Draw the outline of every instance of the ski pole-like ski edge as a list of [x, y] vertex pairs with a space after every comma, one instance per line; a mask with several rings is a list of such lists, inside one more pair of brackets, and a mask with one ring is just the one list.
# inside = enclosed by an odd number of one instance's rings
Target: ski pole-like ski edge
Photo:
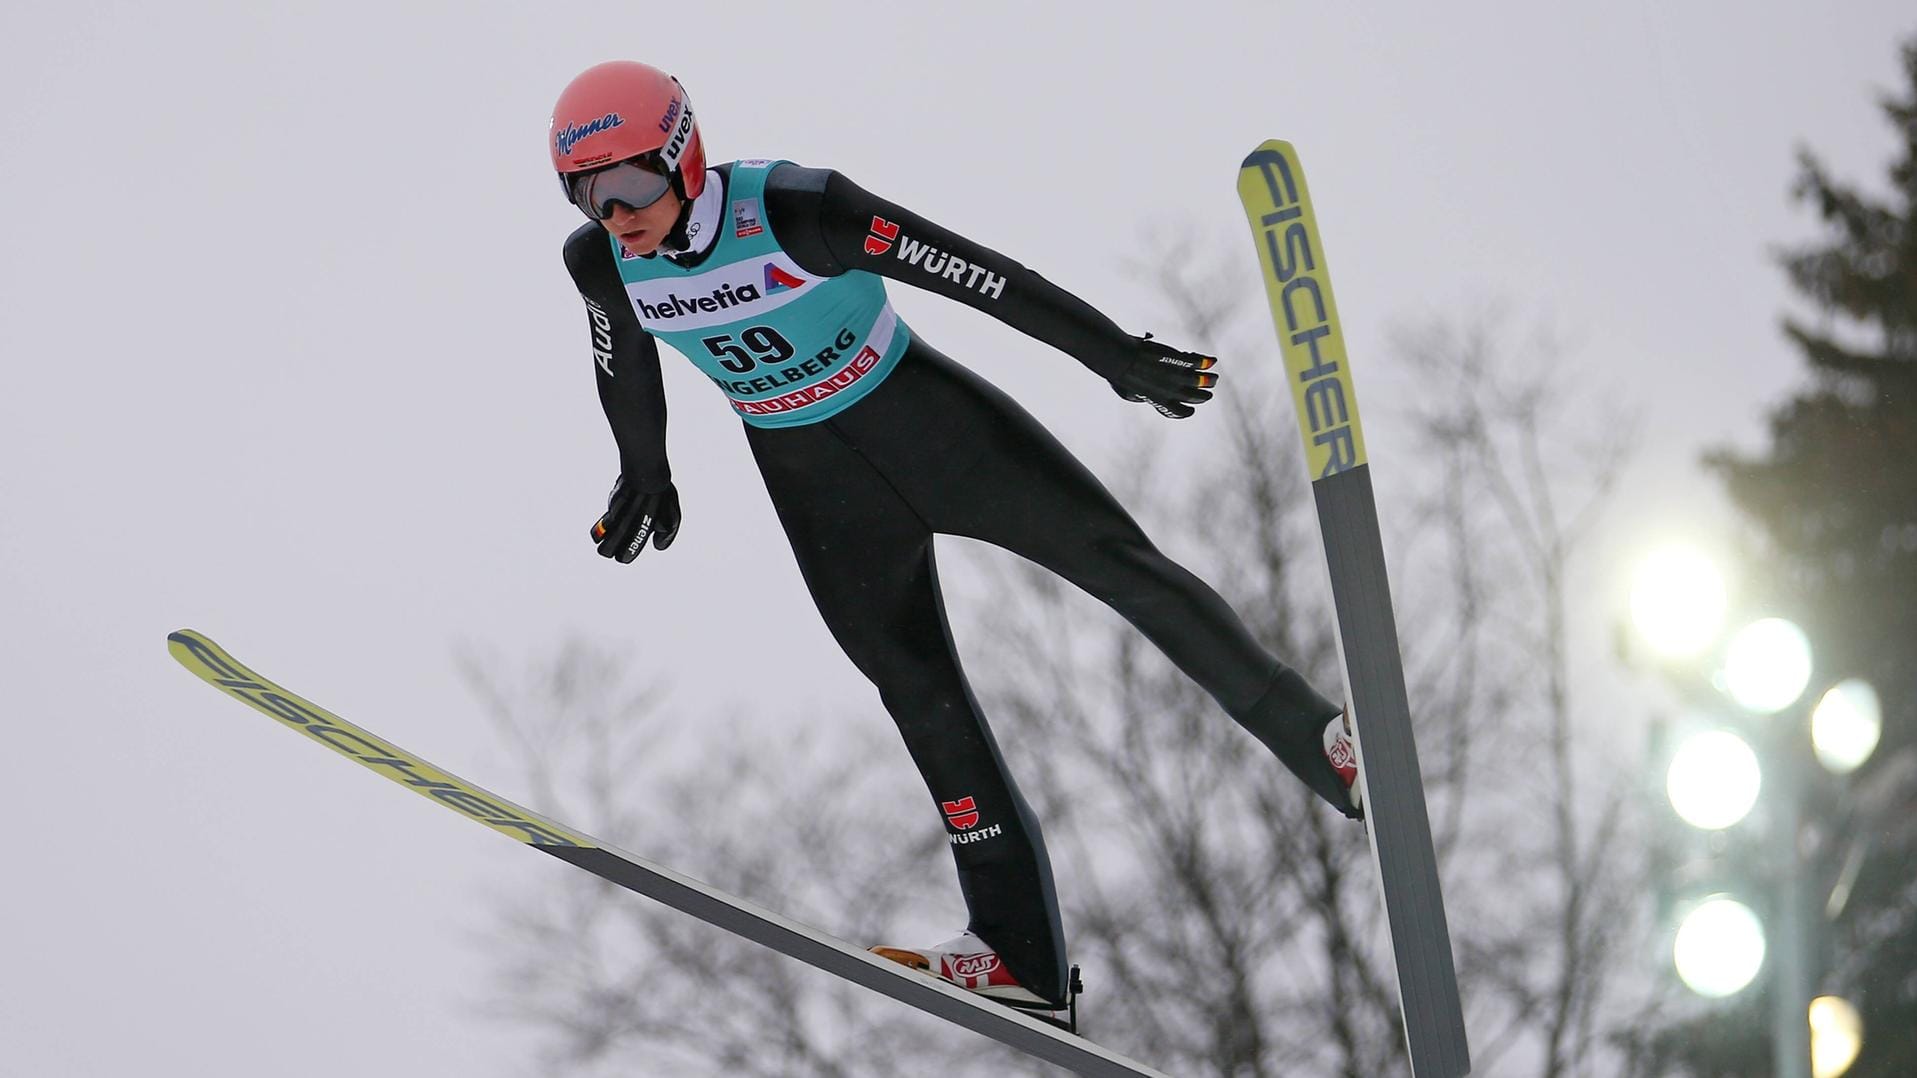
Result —
[[199, 678], [280, 723], [375, 772], [493, 830], [625, 888], [793, 958], [1089, 1078], [1169, 1078], [1158, 1071], [1019, 1012], [893, 962], [555, 822], [443, 770], [255, 673], [201, 633], [182, 629], [168, 635], [169, 654]]
[[1236, 183], [1258, 253], [1261, 273], [1296, 410], [1327, 560], [1338, 632], [1336, 636], [1364, 797], [1366, 829], [1382, 893], [1387, 933], [1395, 964], [1408, 1055], [1415, 1078], [1457, 1078], [1470, 1072], [1468, 1043], [1410, 713], [1369, 464], [1346, 345], [1311, 198], [1296, 150], [1286, 141], [1268, 140], [1243, 159]]

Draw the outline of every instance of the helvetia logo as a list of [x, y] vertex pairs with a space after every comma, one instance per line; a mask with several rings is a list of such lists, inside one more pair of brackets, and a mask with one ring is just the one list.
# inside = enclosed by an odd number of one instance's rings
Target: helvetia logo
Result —
[[804, 279], [792, 276], [774, 263], [766, 263], [764, 267], [764, 294], [772, 294], [782, 291], [801, 287], [807, 283]]
[[874, 215], [870, 228], [872, 233], [865, 239], [864, 250], [868, 255], [877, 256], [888, 252], [898, 238], [900, 229], [897, 224]]
[[622, 116], [615, 112], [609, 112], [604, 116], [590, 121], [583, 125], [569, 124], [555, 134], [556, 146], [563, 155], [571, 156], [574, 145], [583, 139], [623, 125], [624, 121]]
[[639, 300], [635, 303], [642, 317], [648, 320], [665, 320], [697, 313], [709, 313], [755, 302], [763, 298], [761, 291], [750, 283], [736, 288], [726, 284], [706, 295], [688, 299], [669, 292], [662, 301], [656, 304]]
[[970, 795], [958, 800], [942, 802], [942, 809], [951, 825], [960, 830], [967, 830], [979, 823], [980, 815], [976, 808], [975, 799]]

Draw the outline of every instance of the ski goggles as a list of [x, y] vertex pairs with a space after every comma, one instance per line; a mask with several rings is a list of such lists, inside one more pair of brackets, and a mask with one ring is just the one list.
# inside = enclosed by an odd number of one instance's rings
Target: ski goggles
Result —
[[594, 171], [578, 173], [562, 173], [560, 177], [569, 199], [589, 218], [602, 221], [610, 216], [616, 202], [636, 210], [643, 209], [657, 201], [671, 188], [671, 178], [651, 167], [644, 158], [634, 158]]

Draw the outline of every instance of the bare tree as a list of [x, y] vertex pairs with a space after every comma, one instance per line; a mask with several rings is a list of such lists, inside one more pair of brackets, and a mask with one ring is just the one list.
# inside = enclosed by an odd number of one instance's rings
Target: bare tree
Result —
[[[1522, 878], [1529, 887], [1505, 889], [1486, 912], [1504, 912], [1460, 934], [1461, 964], [1504, 987], [1504, 1026], [1479, 1044], [1482, 1061], [1523, 1046], [1528, 1070], [1551, 1077], [1592, 1072], [1594, 1055], [1611, 1037], [1599, 1016], [1621, 953], [1640, 930], [1641, 869], [1624, 857], [1621, 844], [1640, 790], [1629, 763], [1603, 759], [1588, 743], [1580, 747], [1570, 636], [1573, 567], [1620, 472], [1632, 431], [1617, 415], [1579, 415], [1575, 405], [1589, 389], [1560, 374], [1562, 349], [1546, 335], [1521, 346], [1534, 360], [1525, 374], [1514, 370], [1500, 317], [1487, 315], [1464, 327], [1434, 323], [1400, 333], [1398, 352], [1418, 378], [1423, 406], [1414, 423], [1424, 455], [1443, 463], [1447, 490], [1427, 511], [1444, 520], [1462, 598], [1490, 613], [1499, 630], [1494, 646], [1509, 672], [1494, 692], [1499, 758], [1536, 761], [1543, 766], [1489, 770], [1484, 780], [1509, 785], [1514, 802], [1502, 809], [1549, 821], [1534, 833], [1484, 845], [1497, 879]], [[1499, 568], [1499, 590], [1489, 603], [1481, 584], [1492, 565]], [[1511, 900], [1528, 904], [1527, 916], [1508, 917]], [[1614, 1074], [1612, 1060], [1594, 1064]]]
[[[1399, 421], [1414, 431], [1422, 493], [1400, 506], [1414, 524], [1393, 543], [1405, 614], [1408, 677], [1481, 1071], [1566, 1075], [1606, 1070], [1602, 1003], [1636, 921], [1638, 884], [1618, 844], [1636, 782], [1611, 761], [1580, 760], [1571, 682], [1569, 575], [1582, 538], [1617, 477], [1628, 432], [1610, 418], [1573, 415], [1576, 388], [1517, 372], [1494, 320], [1456, 330], [1438, 324], [1401, 336], [1397, 359], [1425, 405]], [[1005, 564], [985, 633], [990, 707], [1038, 766], [1041, 815], [1052, 822], [1076, 951], [1114, 981], [1115, 1042], [1182, 1073], [1370, 1075], [1400, 1070], [1402, 1035], [1363, 839], [1307, 796], [1188, 682], [1107, 612], [1028, 565]], [[1134, 443], [1122, 496], [1161, 539], [1191, 527], [1213, 560], [1207, 575], [1267, 644], [1325, 685], [1337, 685], [1331, 625], [1287, 399], [1279, 379], [1228, 367], [1229, 466], [1212, 468], [1197, 490], [1158, 474], [1162, 446]], [[1184, 332], [1220, 351], [1234, 307], [1216, 299], [1228, 287], [1215, 278], [1156, 282], [1187, 317]], [[1595, 776], [1604, 791], [1587, 806], [1579, 776]], [[1555, 358], [1549, 345], [1530, 346], [1531, 361]], [[1038, 618], [1017, 597], [1033, 596], [1046, 613]], [[1083, 662], [1087, 649], [1110, 656], [1102, 665]]]
[[[882, 737], [883, 727], [821, 743], [797, 716], [772, 730], [722, 715], [684, 724], [659, 685], [635, 684], [625, 661], [604, 648], [574, 640], [522, 675], [471, 648], [460, 659], [466, 679], [525, 766], [533, 802], [605, 838], [773, 909], [855, 940], [891, 941], [940, 906], [957, 904], [936, 885], [952, 873], [941, 830], [900, 824], [923, 815], [923, 795], [901, 747]], [[543, 1033], [541, 1074], [705, 1074], [858, 1078], [897, 1075], [930, 1052], [973, 1063], [951, 1073], [1006, 1073], [1007, 1053], [981, 1049], [943, 1023], [598, 880], [569, 876], [558, 885], [542, 879], [500, 904], [500, 978], [489, 1012], [529, 1024]], [[890, 754], [899, 758], [890, 769], [863, 763]]]

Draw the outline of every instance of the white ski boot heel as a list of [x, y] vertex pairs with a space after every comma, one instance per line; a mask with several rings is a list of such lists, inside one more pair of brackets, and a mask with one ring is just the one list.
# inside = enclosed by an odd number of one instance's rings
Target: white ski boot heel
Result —
[[922, 971], [982, 996], [1021, 1007], [1049, 1010], [1060, 1009], [1018, 983], [993, 949], [968, 930], [953, 939], [932, 947], [918, 949], [877, 946], [870, 948], [872, 953]]
[[[1019, 1010], [1033, 1017], [1071, 1033], [1077, 1033], [1077, 997], [1083, 990], [1078, 966], [1071, 966], [1066, 990], [1067, 998], [1062, 1004], [1048, 1001], [1018, 983], [993, 949], [968, 930], [953, 939], [929, 948], [870, 947], [871, 953], [944, 980], [968, 991]], [[1067, 1017], [1058, 1017], [1058, 1011], [1066, 1011]]]

